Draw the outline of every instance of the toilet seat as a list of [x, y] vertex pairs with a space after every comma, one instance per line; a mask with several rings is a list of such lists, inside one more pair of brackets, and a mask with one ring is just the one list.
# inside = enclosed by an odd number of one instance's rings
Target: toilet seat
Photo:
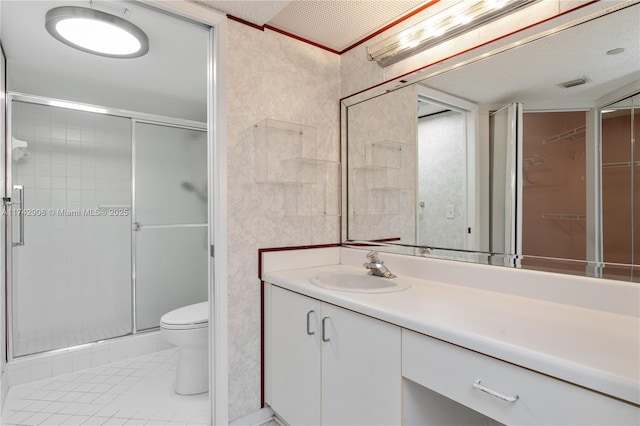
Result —
[[159, 327], [170, 330], [179, 330], [203, 328], [208, 327], [209, 315], [209, 306], [208, 302], [201, 302], [176, 309], [165, 314], [161, 318]]

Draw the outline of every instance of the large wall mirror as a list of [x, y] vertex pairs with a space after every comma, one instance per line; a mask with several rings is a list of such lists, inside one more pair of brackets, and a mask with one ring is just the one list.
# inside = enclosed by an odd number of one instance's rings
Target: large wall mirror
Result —
[[381, 249], [403, 253], [640, 281], [640, 150], [633, 144], [640, 132], [640, 41], [636, 29], [640, 27], [640, 4], [631, 4], [517, 45], [509, 46], [495, 54], [469, 61], [463, 66], [443, 70], [381, 92], [379, 87], [343, 100], [343, 149], [346, 156], [344, 178], [346, 204], [344, 210], [345, 243], [362, 242], [381, 244]]

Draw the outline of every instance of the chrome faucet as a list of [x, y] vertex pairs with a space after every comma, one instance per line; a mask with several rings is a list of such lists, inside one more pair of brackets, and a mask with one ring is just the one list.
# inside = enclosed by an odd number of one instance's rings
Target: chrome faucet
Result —
[[396, 275], [392, 274], [378, 257], [378, 251], [372, 251], [367, 254], [367, 259], [370, 260], [362, 265], [369, 270], [368, 274], [385, 278], [396, 278]]

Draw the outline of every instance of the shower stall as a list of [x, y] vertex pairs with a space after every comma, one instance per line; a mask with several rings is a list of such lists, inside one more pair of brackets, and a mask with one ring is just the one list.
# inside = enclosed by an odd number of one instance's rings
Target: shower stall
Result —
[[8, 301], [9, 359], [157, 329], [162, 314], [179, 307], [207, 300], [208, 249], [207, 236], [207, 143], [206, 124], [187, 120], [161, 117], [20, 94], [10, 94], [8, 100], [7, 162], [5, 181], [5, 258]]

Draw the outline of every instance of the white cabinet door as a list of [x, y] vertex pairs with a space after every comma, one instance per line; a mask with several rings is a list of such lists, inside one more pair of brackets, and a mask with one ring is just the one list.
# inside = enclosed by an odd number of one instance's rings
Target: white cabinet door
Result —
[[289, 425], [319, 425], [321, 421], [321, 369], [320, 328], [321, 302], [271, 285], [269, 329], [269, 374], [270, 398], [267, 402]]
[[322, 425], [401, 425], [401, 329], [391, 324], [327, 304], [323, 304], [324, 337], [322, 345]]

